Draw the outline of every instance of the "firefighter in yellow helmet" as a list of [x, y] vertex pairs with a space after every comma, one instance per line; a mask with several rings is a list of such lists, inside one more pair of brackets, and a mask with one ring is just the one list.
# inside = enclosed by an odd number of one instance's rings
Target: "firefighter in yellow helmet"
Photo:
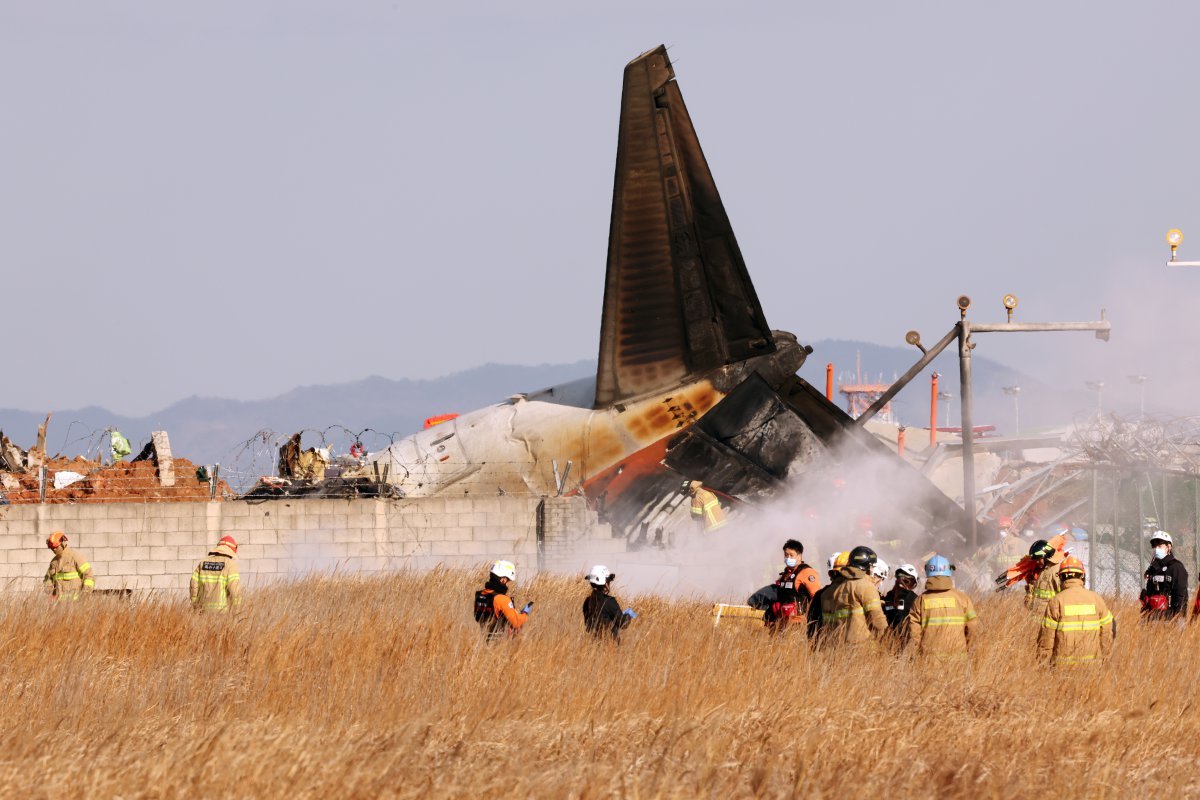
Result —
[[688, 485], [688, 491], [691, 496], [691, 514], [693, 518], [701, 522], [704, 533], [710, 533], [723, 527], [727, 523], [726, 514], [717, 497], [712, 491], [705, 489], [701, 481], [690, 481]]
[[1085, 570], [1081, 561], [1073, 556], [1066, 556], [1058, 570], [1062, 583], [1062, 590], [1048, 601], [1038, 638], [1038, 655], [1040, 661], [1054, 666], [1087, 664], [1106, 661], [1111, 653], [1115, 630], [1114, 618], [1101, 596], [1084, 587]]
[[238, 563], [236, 558], [237, 544], [233, 537], [226, 535], [221, 538], [218, 543], [197, 566], [192, 575], [190, 585], [190, 600], [194, 610], [204, 612], [224, 612], [241, 605], [242, 596]]
[[970, 597], [954, 587], [952, 574], [954, 568], [945, 557], [935, 554], [925, 565], [926, 582], [924, 592], [914, 600], [905, 623], [907, 646], [915, 647], [919, 655], [943, 657], [964, 656], [968, 651], [968, 645], [976, 635], [977, 615]]
[[47, 546], [54, 554], [44, 578], [43, 584], [48, 594], [59, 600], [77, 600], [81, 594], [90, 594], [94, 589], [94, 575], [91, 565], [76, 551], [68, 545], [68, 538], [62, 531], [53, 531], [46, 541]]

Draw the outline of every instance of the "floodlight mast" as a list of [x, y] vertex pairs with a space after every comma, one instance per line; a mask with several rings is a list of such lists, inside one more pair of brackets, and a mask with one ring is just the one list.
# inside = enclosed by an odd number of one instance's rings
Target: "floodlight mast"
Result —
[[1188, 267], [1195, 267], [1200, 266], [1200, 261], [1181, 261], [1177, 260], [1177, 251], [1184, 239], [1182, 231], [1177, 228], [1172, 228], [1167, 233], [1165, 238], [1170, 248], [1170, 259], [1166, 262], [1166, 266], [1173, 267], [1181, 266]]
[[[956, 338], [958, 343], [960, 376], [960, 425], [962, 434], [963, 488], [963, 503], [969, 523], [969, 543], [974, 550], [979, 547], [974, 463], [973, 401], [971, 352], [976, 345], [971, 339], [972, 333], [1015, 332], [1091, 331], [1102, 341], [1108, 341], [1111, 327], [1102, 308], [1099, 321], [1080, 322], [1015, 323], [1011, 321], [1013, 311], [1018, 304], [1015, 295], [1006, 295], [1003, 303], [1010, 321], [1003, 323], [974, 323], [965, 318], [972, 301], [964, 294], [955, 301], [961, 318], [936, 345], [926, 350], [921, 358], [862, 414], [853, 423], [861, 427], [878, 413], [901, 390]], [[918, 344], [920, 336], [911, 331], [905, 338], [911, 344]]]

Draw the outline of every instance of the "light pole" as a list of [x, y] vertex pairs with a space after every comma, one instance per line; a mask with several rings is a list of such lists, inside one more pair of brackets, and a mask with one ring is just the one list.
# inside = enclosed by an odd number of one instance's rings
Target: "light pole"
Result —
[[1180, 266], [1195, 267], [1200, 266], [1200, 261], [1181, 261], [1177, 260], [1177, 250], [1182, 243], [1184, 238], [1183, 233], [1177, 228], [1173, 228], [1166, 233], [1166, 240], [1170, 248], [1171, 259], [1165, 263], [1168, 266]]
[[1086, 381], [1085, 385], [1097, 393], [1097, 414], [1098, 418], [1102, 418], [1102, 396], [1105, 383], [1101, 381]]
[[1014, 435], [1019, 435], [1019, 395], [1021, 391], [1021, 386], [1008, 386], [1003, 388], [1004, 393], [1013, 397], [1014, 405]]
[[953, 427], [950, 412], [951, 408], [950, 403], [954, 396], [952, 393], [943, 391], [938, 393], [938, 398], [945, 402], [945, 418], [947, 427]]
[[1140, 390], [1140, 419], [1144, 419], [1145, 415], [1145, 383], [1150, 379], [1146, 376], [1142, 375], [1132, 375], [1127, 377], [1130, 382], [1138, 385]]
[[976, 323], [967, 319], [967, 311], [971, 305], [971, 299], [964, 294], [956, 300], [961, 319], [931, 348], [923, 347], [919, 331], [912, 330], [905, 334], [905, 341], [923, 351], [922, 357], [866, 410], [854, 420], [853, 425], [861, 427], [882, 410], [891, 399], [951, 344], [957, 340], [959, 355], [960, 387], [960, 427], [962, 431], [962, 453], [964, 509], [967, 519], [970, 546], [973, 551], [978, 549], [977, 501], [975, 488], [971, 353], [975, 346], [971, 336], [976, 333], [1015, 332], [1087, 331], [1094, 332], [1097, 339], [1108, 341], [1111, 325], [1105, 318], [1103, 308], [1098, 321], [1078, 322], [1012, 323], [1012, 313], [1018, 305], [1017, 296], [1010, 294], [1003, 297], [1003, 305], [1007, 312], [1008, 321], [1004, 323]]

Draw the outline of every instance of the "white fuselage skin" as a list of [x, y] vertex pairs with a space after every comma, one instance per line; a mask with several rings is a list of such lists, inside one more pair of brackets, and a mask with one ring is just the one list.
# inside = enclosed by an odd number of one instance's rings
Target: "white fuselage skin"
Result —
[[396, 442], [385, 450], [371, 455], [359, 474], [373, 474], [372, 461], [388, 469], [388, 482], [401, 488], [407, 497], [424, 497], [447, 493], [553, 494], [555, 490], [554, 461], [561, 474], [571, 464], [565, 487], [569, 490], [630, 455], [691, 424], [723, 397], [707, 380], [688, 384], [662, 394], [599, 410], [575, 404], [590, 400], [595, 381], [589, 379], [553, 388], [464, 414]]

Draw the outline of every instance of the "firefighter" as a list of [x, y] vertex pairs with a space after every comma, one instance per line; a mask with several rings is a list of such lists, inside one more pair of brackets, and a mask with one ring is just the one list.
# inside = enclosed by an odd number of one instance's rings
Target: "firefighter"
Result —
[[837, 570], [840, 579], [830, 584], [827, 591], [823, 592], [820, 602], [823, 638], [842, 644], [855, 645], [870, 641], [873, 637], [881, 637], [887, 630], [887, 621], [883, 613], [879, 595], [870, 573], [878, 558], [871, 548], [857, 545], [848, 555], [846, 565]]
[[772, 632], [783, 629], [794, 619], [806, 619], [813, 598], [821, 588], [818, 576], [815, 570], [803, 561], [803, 544], [797, 540], [789, 539], [783, 544], [784, 569], [775, 583], [775, 600], [765, 609], [764, 622]]
[[828, 568], [827, 573], [829, 584], [821, 588], [814, 594], [808, 607], [806, 632], [809, 638], [815, 640], [819, 635], [822, 629], [821, 598], [830, 586], [842, 579], [837, 570], [848, 563], [849, 552], [836, 552], [829, 557], [827, 564]]
[[190, 600], [194, 611], [223, 613], [241, 607], [242, 595], [237, 554], [238, 545], [232, 536], [225, 535], [196, 567], [190, 580]]
[[1058, 576], [1059, 565], [1066, 556], [1046, 540], [1040, 539], [1034, 542], [1027, 553], [1036, 563], [1037, 572], [1026, 588], [1025, 606], [1036, 616], [1043, 614], [1047, 604], [1061, 589], [1061, 583]]
[[989, 564], [989, 572], [1003, 572], [1027, 554], [1027, 548], [1014, 528], [1012, 517], [1008, 516], [1002, 516], [997, 520], [998, 538], [992, 549]]
[[1165, 620], [1187, 615], [1188, 575], [1185, 566], [1173, 555], [1173, 538], [1170, 533], [1158, 529], [1151, 535], [1150, 542], [1153, 552], [1153, 559], [1144, 574], [1145, 586], [1140, 596], [1143, 620]]
[[515, 608], [515, 604], [509, 595], [510, 586], [516, 582], [516, 568], [512, 562], [504, 560], [496, 560], [492, 566], [486, 583], [483, 589], [476, 592], [474, 607], [475, 620], [490, 640], [505, 634], [515, 635], [526, 622], [532, 609], [533, 603], [528, 601], [519, 613]]
[[690, 481], [688, 485], [688, 491], [691, 496], [691, 516], [701, 523], [700, 527], [704, 533], [710, 533], [724, 527], [727, 521], [725, 512], [715, 494], [704, 488], [701, 481]]
[[1038, 638], [1038, 657], [1041, 662], [1053, 666], [1086, 664], [1106, 661], [1111, 652], [1115, 631], [1114, 618], [1100, 595], [1084, 587], [1085, 570], [1081, 560], [1069, 555], [1062, 563], [1059, 570], [1063, 588], [1048, 604]]
[[905, 634], [908, 646], [915, 647], [919, 656], [964, 656], [975, 634], [977, 615], [971, 600], [966, 594], [954, 588], [952, 573], [954, 568], [944, 556], [934, 555], [925, 565], [926, 582], [924, 591], [913, 603], [905, 623]]
[[880, 586], [888, 579], [890, 573], [890, 568], [886, 561], [882, 559], [878, 559], [871, 568], [870, 577], [878, 592]]
[[890, 629], [898, 633], [902, 631], [905, 620], [917, 596], [914, 590], [918, 581], [918, 574], [916, 568], [910, 564], [899, 564], [895, 570], [895, 582], [891, 590], [881, 598], [884, 612]]
[[62, 531], [53, 531], [46, 541], [46, 545], [54, 554], [44, 578], [43, 584], [48, 594], [58, 600], [77, 600], [83, 594], [90, 594], [94, 589], [94, 573], [90, 564], [76, 551], [68, 545], [68, 538]]
[[583, 603], [583, 614], [585, 629], [598, 638], [609, 637], [618, 641], [620, 631], [627, 627], [637, 615], [632, 608], [622, 610], [618, 602], [611, 594], [611, 585], [616, 576], [605, 565], [594, 565], [586, 578], [592, 589], [590, 594]]

